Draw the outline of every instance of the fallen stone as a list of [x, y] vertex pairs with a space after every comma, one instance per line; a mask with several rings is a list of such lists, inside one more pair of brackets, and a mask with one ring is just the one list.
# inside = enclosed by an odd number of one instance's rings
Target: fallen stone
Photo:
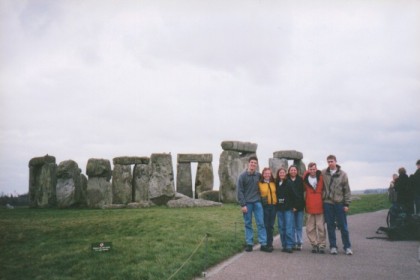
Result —
[[182, 198], [175, 200], [171, 200], [167, 202], [167, 206], [170, 208], [183, 208], [202, 207], [207, 207], [222, 206], [222, 203], [211, 201], [200, 199], [196, 199], [185, 197], [187, 198]]
[[217, 202], [220, 202], [220, 195], [219, 191], [215, 190], [211, 190], [209, 191], [205, 191], [199, 194], [198, 198], [201, 199]]

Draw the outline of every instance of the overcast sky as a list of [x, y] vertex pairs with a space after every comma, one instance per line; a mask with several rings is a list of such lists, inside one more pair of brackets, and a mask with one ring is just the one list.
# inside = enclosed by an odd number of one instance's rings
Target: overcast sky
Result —
[[392, 174], [403, 165], [411, 175], [420, 156], [420, 1], [268, 1], [264, 0], [240, 1], [118, 1], [0, 0], [0, 193], [28, 193], [29, 159], [47, 154], [55, 156], [58, 162], [74, 159], [85, 174], [88, 158], [112, 159], [118, 156], [149, 156], [153, 153], [172, 153], [175, 170], [177, 153], [212, 153], [216, 190], [220, 186], [217, 173], [222, 140], [234, 140], [258, 143], [259, 167], [265, 167], [275, 151], [292, 149], [303, 152], [305, 164], [316, 161], [319, 168], [326, 168], [326, 155], [333, 153], [348, 174], [352, 190], [388, 187]]

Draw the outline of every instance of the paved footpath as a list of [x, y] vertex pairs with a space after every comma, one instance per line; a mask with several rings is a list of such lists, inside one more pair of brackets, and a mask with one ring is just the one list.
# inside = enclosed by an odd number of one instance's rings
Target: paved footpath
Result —
[[375, 233], [378, 227], [386, 225], [387, 209], [377, 212], [354, 215], [348, 217], [350, 236], [354, 255], [348, 256], [343, 253], [340, 231], [336, 231], [339, 249], [339, 255], [330, 255], [328, 250], [326, 255], [312, 254], [307, 240], [304, 241], [303, 250], [290, 254], [281, 252], [278, 236], [276, 237], [273, 253], [260, 252], [258, 245], [254, 247], [254, 251], [240, 253], [218, 265], [209, 269], [205, 278], [213, 280], [238, 279], [244, 280], [267, 279], [309, 279], [313, 280], [320, 279], [395, 279], [399, 280], [406, 279], [420, 279], [420, 241], [390, 241], [382, 239], [369, 239], [365, 237], [382, 236]]

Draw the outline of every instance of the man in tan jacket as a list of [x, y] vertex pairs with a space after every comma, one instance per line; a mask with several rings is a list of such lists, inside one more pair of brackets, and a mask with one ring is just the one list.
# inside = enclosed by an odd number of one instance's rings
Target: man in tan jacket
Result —
[[330, 245], [330, 253], [337, 256], [336, 232], [335, 234], [336, 224], [340, 228], [344, 249], [346, 255], [353, 255], [352, 251], [347, 222], [347, 214], [351, 200], [351, 194], [347, 174], [342, 170], [340, 165], [337, 164], [336, 157], [330, 154], [327, 158], [328, 168], [321, 171], [324, 181], [323, 200], [324, 212], [324, 216], [327, 226], [328, 237]]

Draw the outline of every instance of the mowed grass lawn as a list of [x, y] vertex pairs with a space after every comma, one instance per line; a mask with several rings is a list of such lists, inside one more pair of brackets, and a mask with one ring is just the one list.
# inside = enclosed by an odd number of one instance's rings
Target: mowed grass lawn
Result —
[[[243, 250], [244, 236], [243, 222], [239, 207], [233, 204], [226, 204], [221, 207], [177, 209], [162, 207], [143, 209], [76, 210], [72, 209], [61, 210], [57, 209], [34, 209], [22, 208], [10, 210], [0, 208], [0, 279], [190, 279], [199, 275], [209, 267]], [[362, 195], [360, 200], [352, 202], [351, 214], [378, 210], [390, 207], [385, 194], [380, 195]], [[90, 245], [97, 242], [112, 242], [112, 249], [108, 252], [93, 252]]]

